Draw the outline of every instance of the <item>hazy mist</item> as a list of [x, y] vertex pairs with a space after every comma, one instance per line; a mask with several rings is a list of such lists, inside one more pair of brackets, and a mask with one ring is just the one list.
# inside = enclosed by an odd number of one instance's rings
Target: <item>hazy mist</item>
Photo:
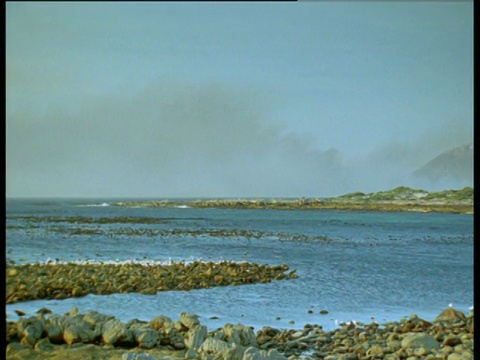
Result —
[[473, 5], [468, 3], [429, 2], [381, 3], [221, 3], [11, 3], [7, 3], [6, 30], [6, 196], [13, 197], [329, 197], [355, 191], [372, 192], [403, 186], [436, 190], [471, 185], [471, 180], [445, 179], [432, 184], [409, 174], [445, 150], [473, 142]]
[[[130, 97], [120, 95], [98, 98], [82, 104], [77, 111], [62, 111], [52, 108], [40, 116], [28, 112], [11, 115], [7, 122], [7, 186], [21, 195], [105, 197], [137, 196], [142, 197], [314, 197], [333, 196], [353, 191], [377, 191], [405, 185], [428, 188], [431, 184], [409, 178], [409, 173], [447, 148], [472, 142], [472, 126], [468, 121], [454, 120], [425, 134], [412, 135], [412, 141], [401, 143], [386, 142], [362, 159], [351, 153], [341, 153], [333, 148], [319, 150], [314, 147], [315, 136], [286, 133], [281, 126], [268, 120], [269, 107], [279, 106], [260, 93], [253, 93], [213, 84], [208, 85], [178, 84], [166, 82], [150, 86]], [[452, 182], [444, 186], [457, 187], [466, 184]]]

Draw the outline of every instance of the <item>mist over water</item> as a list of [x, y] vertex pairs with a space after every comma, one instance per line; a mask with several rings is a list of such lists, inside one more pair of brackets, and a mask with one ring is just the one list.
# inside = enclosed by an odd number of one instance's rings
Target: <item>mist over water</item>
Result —
[[[43, 113], [15, 112], [7, 117], [7, 187], [11, 196], [76, 196], [203, 197], [315, 197], [334, 196], [353, 191], [367, 192], [385, 190], [402, 185], [433, 189], [433, 184], [409, 177], [409, 173], [446, 149], [472, 142], [472, 125], [465, 121], [457, 120], [444, 124], [427, 134], [413, 134], [410, 141], [385, 142], [372, 138], [379, 145], [365, 156], [339, 150], [335, 147], [321, 148], [322, 135], [293, 133], [287, 131], [271, 117], [273, 107], [283, 106], [275, 98], [259, 91], [253, 91], [217, 84], [204, 85], [192, 83], [161, 82], [139, 91], [127, 91], [128, 95], [114, 95], [95, 98], [77, 105], [77, 109], [53, 107]], [[456, 188], [470, 185], [453, 179], [440, 185], [445, 188]], [[348, 137], [348, 129], [338, 129]]]

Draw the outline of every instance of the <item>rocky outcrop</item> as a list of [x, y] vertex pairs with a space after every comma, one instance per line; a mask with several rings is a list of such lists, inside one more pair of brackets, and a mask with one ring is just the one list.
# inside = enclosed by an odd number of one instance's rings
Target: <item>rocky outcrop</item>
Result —
[[[58, 264], [30, 264], [18, 266], [7, 266], [6, 303], [14, 303], [20, 301], [46, 299], [61, 299], [82, 296], [89, 294], [105, 294], [136, 292], [144, 294], [154, 294], [159, 291], [176, 290], [187, 290], [220, 286], [237, 285], [259, 283], [266, 283], [276, 280], [293, 279], [298, 277], [293, 269], [289, 274], [284, 274], [289, 268], [287, 264], [273, 266], [244, 262], [210, 262], [197, 261], [187, 264], [182, 262], [169, 265], [146, 265], [134, 263], [110, 264], [93, 263], [79, 264], [74, 263]], [[92, 322], [98, 314], [91, 313]]]
[[473, 359], [473, 312], [467, 316], [453, 309], [447, 309], [432, 323], [414, 316], [381, 325], [377, 324], [345, 323], [333, 331], [324, 331], [320, 325], [307, 325], [301, 330], [283, 330], [265, 327], [255, 333], [253, 328], [239, 324], [229, 324], [210, 332], [201, 324], [199, 315], [184, 312], [180, 314], [180, 319], [176, 321], [160, 315], [148, 322], [135, 319], [125, 323], [113, 317], [90, 311], [82, 315], [76, 308], [65, 315], [43, 313], [36, 317], [23, 318], [16, 322], [6, 322], [7, 359], [35, 359], [39, 358], [60, 359], [68, 358], [77, 359], [90, 358], [123, 360], [128, 359], [181, 358], [209, 360], [219, 359], [242, 360], [329, 359], [379, 359], [384, 358]]

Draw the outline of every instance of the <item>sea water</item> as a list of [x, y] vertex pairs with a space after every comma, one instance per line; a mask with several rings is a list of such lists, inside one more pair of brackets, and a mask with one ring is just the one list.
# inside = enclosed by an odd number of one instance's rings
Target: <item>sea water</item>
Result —
[[81, 312], [93, 310], [112, 315], [125, 322], [131, 319], [149, 320], [158, 315], [166, 315], [176, 320], [183, 311], [199, 314], [202, 323], [213, 329], [228, 323], [241, 323], [259, 329], [263, 326], [300, 329], [306, 324], [317, 324], [328, 330], [335, 328], [340, 322], [354, 321], [382, 323], [414, 314], [431, 321], [450, 304], [467, 314], [473, 301], [473, 216], [466, 214], [316, 210], [284, 210], [169, 207], [118, 207], [109, 205], [118, 200], [86, 199], [6, 199], [6, 258], [19, 264], [62, 261], [170, 263], [176, 261], [245, 261], [273, 265], [285, 263], [297, 272], [300, 278], [261, 284], [220, 287], [196, 290], [159, 292], [155, 295], [127, 294], [96, 295], [60, 300], [37, 300], [6, 305], [7, 319], [17, 320], [16, 308], [32, 315], [43, 306], [61, 314], [76, 306]]

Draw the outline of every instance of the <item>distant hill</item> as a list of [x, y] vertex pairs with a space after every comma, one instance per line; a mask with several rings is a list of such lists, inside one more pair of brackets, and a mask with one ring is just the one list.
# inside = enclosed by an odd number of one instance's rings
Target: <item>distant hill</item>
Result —
[[433, 182], [437, 182], [447, 178], [465, 181], [473, 184], [473, 145], [471, 144], [466, 145], [447, 150], [443, 152], [413, 172], [412, 175], [421, 178], [427, 179]]

